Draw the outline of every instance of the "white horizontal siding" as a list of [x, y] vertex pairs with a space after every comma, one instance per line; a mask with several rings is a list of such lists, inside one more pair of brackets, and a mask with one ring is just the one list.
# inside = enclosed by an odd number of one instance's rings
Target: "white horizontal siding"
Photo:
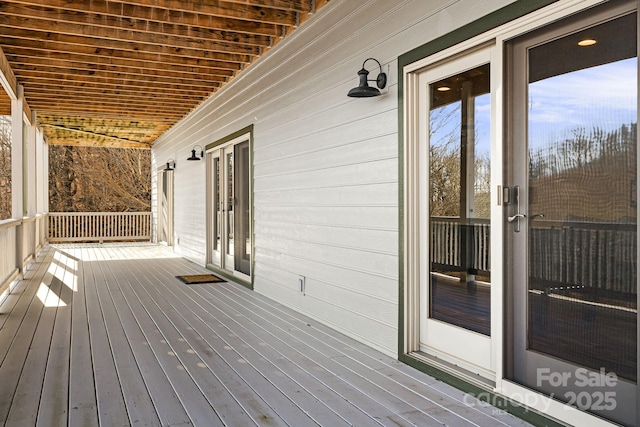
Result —
[[[255, 155], [254, 179], [259, 180], [268, 176], [299, 171], [309, 171], [321, 168], [341, 166], [390, 159], [397, 159], [397, 147], [392, 142], [397, 142], [397, 135], [394, 133], [386, 135], [376, 135], [370, 138], [363, 138], [362, 134], [356, 141], [346, 139], [344, 135], [322, 135], [314, 139], [310, 138], [302, 138], [294, 140], [287, 144], [279, 144], [270, 149], [257, 151]], [[282, 156], [274, 155], [275, 151], [283, 152]]]
[[254, 216], [257, 229], [259, 223], [263, 221], [299, 224], [309, 224], [342, 227], [371, 228], [376, 230], [380, 229], [387, 230], [397, 229], [397, 207], [379, 207], [363, 206], [353, 207], [349, 206], [343, 207], [336, 206], [324, 208], [312, 207], [264, 207], [256, 206]]
[[[389, 353], [389, 348], [380, 346], [380, 342], [393, 341], [397, 338], [396, 316], [397, 312], [393, 305], [361, 294], [359, 295], [347, 290], [308, 278], [306, 282], [307, 291], [303, 296], [285, 284], [293, 277], [287, 272], [276, 268], [269, 270], [267, 266], [264, 273], [269, 273], [267, 279], [257, 274], [256, 279], [261, 278], [262, 292], [287, 305], [296, 307], [298, 311], [318, 319], [322, 319], [323, 323], [339, 330], [349, 330], [351, 335], [360, 341]], [[371, 334], [372, 329], [376, 334]], [[361, 304], [367, 304], [364, 308]]]
[[379, 230], [368, 228], [357, 228], [339, 227], [333, 224], [327, 226], [308, 224], [260, 221], [255, 230], [257, 239], [263, 239], [267, 241], [284, 239], [304, 242], [319, 245], [325, 245], [391, 255], [396, 255], [397, 242], [397, 230]]
[[321, 183], [315, 188], [306, 188], [298, 187], [276, 190], [267, 189], [254, 194], [255, 203], [261, 206], [336, 206], [363, 206], [369, 204], [374, 200], [376, 206], [397, 206], [397, 181], [387, 182], [364, 184], [341, 184], [337, 186], [331, 186]]
[[174, 242], [176, 249], [176, 253], [191, 259], [203, 265], [206, 257], [206, 221], [206, 203], [205, 174], [206, 168], [204, 159], [197, 161], [187, 161], [186, 157], [190, 156], [192, 146], [181, 152], [177, 152], [174, 157], [176, 161], [176, 168], [174, 172]]
[[[178, 252], [201, 262], [205, 257], [205, 162], [185, 162], [193, 146], [211, 143], [253, 123], [254, 127], [254, 194], [255, 290], [260, 292], [389, 354], [396, 355], [398, 304], [398, 91], [397, 56], [510, 3], [506, 0], [397, 1], [379, 0], [358, 1], [332, 0], [317, 15], [171, 130], [154, 144], [154, 156], [160, 164], [170, 158], [176, 159], [175, 224]], [[359, 82], [356, 74], [365, 58], [376, 57], [389, 75], [389, 85], [377, 99], [349, 99], [345, 93]], [[306, 294], [298, 292], [299, 275], [306, 276]], [[369, 61], [370, 78], [376, 78], [375, 63]]]

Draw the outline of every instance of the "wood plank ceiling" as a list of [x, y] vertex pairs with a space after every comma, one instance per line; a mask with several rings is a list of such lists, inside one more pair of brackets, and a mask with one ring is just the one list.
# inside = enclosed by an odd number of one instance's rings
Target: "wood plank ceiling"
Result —
[[149, 148], [155, 139], [253, 63], [259, 57], [292, 32], [330, 0], [0, 0], [0, 45], [19, 83], [23, 85], [25, 98], [50, 144]]

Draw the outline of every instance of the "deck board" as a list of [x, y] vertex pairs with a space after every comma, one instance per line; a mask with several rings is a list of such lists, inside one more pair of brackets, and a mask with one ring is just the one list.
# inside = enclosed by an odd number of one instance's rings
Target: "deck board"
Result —
[[[236, 351], [237, 346], [230, 337], [225, 337], [210, 327], [208, 320], [215, 320], [209, 314], [196, 304], [187, 305], [182, 300], [189, 301], [189, 297], [185, 295], [178, 295], [162, 281], [162, 277], [156, 277], [152, 274], [145, 275], [140, 284], [165, 311], [175, 310], [183, 329], [194, 331], [187, 340], [195, 354], [202, 358], [200, 369], [206, 367], [216, 375], [224, 386], [234, 395], [240, 405], [260, 424], [269, 421], [269, 425], [287, 425], [279, 416], [280, 411], [294, 425], [310, 425], [308, 416], [283, 398], [281, 391], [267, 380], [268, 375], [258, 370]], [[265, 400], [266, 395], [274, 402], [269, 406]], [[188, 290], [188, 286], [184, 285], [181, 289]]]
[[[135, 319], [145, 337], [145, 341], [154, 355], [154, 359], [144, 359], [145, 363], [149, 365], [157, 363], [176, 393], [180, 403], [184, 410], [189, 422], [196, 424], [203, 424], [208, 421], [212, 425], [221, 425], [210, 404], [190, 375], [183, 369], [178, 368], [179, 364], [165, 331], [164, 334], [148, 312], [148, 310], [132, 289], [130, 280], [135, 282], [134, 278], [122, 278], [118, 283], [119, 288]], [[164, 405], [163, 401], [158, 401], [157, 405]]]
[[[292, 425], [310, 425], [314, 423], [312, 409], [318, 406], [319, 399], [311, 394], [278, 367], [281, 363], [290, 368], [292, 362], [281, 357], [264, 354], [264, 341], [252, 344], [241, 337], [242, 333], [229, 326], [234, 320], [220, 317], [221, 312], [217, 310], [206, 310], [205, 302], [192, 299], [194, 295], [195, 289], [186, 285], [173, 291], [165, 288], [164, 292], [173, 293], [176, 308], [181, 312], [186, 312], [186, 319], [191, 327], [205, 337], [210, 337], [207, 343], [214, 352], [216, 347], [224, 349], [217, 355], [224, 364], [220, 367], [227, 370], [232, 369], [253, 387], [254, 391], [263, 400], [268, 398], [277, 412], [281, 414]], [[344, 425], [345, 421], [327, 411], [325, 402], [325, 408], [322, 413], [325, 422], [335, 426]], [[246, 406], [265, 405], [252, 398], [248, 400], [243, 399]], [[190, 309], [194, 312], [188, 313], [187, 306], [180, 302], [191, 300]], [[264, 420], [268, 414], [262, 409], [260, 414]], [[232, 388], [236, 394], [243, 389], [237, 387]]]
[[[176, 392], [163, 369], [161, 364], [150, 346], [149, 341], [133, 313], [119, 285], [124, 284], [127, 280], [125, 272], [115, 271], [114, 278], [116, 282], [110, 284], [109, 289], [119, 317], [126, 332], [132, 351], [146, 384], [150, 397], [154, 404], [161, 425], [191, 425], [190, 420]], [[155, 335], [154, 325], [147, 334]]]
[[[48, 245], [0, 307], [0, 425], [139, 426], [349, 426], [439, 426], [526, 426], [525, 422], [485, 405], [468, 405], [468, 397], [459, 391], [235, 283], [185, 285], [174, 277], [178, 275], [207, 273], [202, 267], [172, 254], [167, 247], [151, 245]], [[49, 296], [46, 306], [36, 294], [43, 283]]]
[[[123, 325], [122, 321], [119, 316], [110, 292], [110, 288], [113, 284], [112, 275], [110, 269], [105, 268], [105, 264], [99, 264], [101, 279], [96, 281], [98, 298], [103, 313], [105, 325], [111, 348], [117, 350], [113, 352], [114, 360], [128, 416], [132, 423], [141, 426], [154, 426], [160, 423], [159, 418], [150, 396], [134, 355], [124, 327], [131, 330], [135, 330], [135, 325]], [[124, 377], [127, 381], [121, 381]]]
[[[89, 333], [85, 286], [85, 279], [92, 283], [93, 277], [86, 277], [88, 273], [84, 267], [90, 263], [86, 261], [85, 265], [79, 265], [77, 273], [77, 289], [74, 293], [72, 304], [72, 312], [70, 346], [69, 352], [70, 356], [69, 364], [68, 393], [68, 427], [91, 427], [99, 425], [98, 421], [97, 404], [95, 390], [95, 383], [93, 375], [93, 366], [91, 356], [91, 341]], [[53, 248], [48, 250], [52, 252]]]
[[108, 338], [107, 327], [104, 314], [98, 296], [98, 287], [104, 286], [104, 279], [97, 263], [86, 263], [85, 283], [92, 283], [96, 286], [85, 286], [85, 291], [91, 346], [91, 357], [92, 357], [98, 415], [100, 425], [107, 423], [118, 426], [125, 425], [128, 417], [122, 389], [117, 373], [114, 357], [114, 352], [121, 350], [112, 347]]
[[61, 303], [57, 308], [51, 343], [42, 390], [40, 397], [40, 403], [37, 414], [38, 425], [45, 426], [66, 426], [68, 418], [68, 402], [70, 343], [72, 320], [72, 308], [74, 289], [77, 285], [77, 271], [66, 262], [62, 267], [62, 284], [60, 294]]
[[[340, 351], [317, 340], [313, 340], [302, 331], [297, 333], [291, 332], [291, 325], [280, 320], [279, 316], [272, 316], [266, 311], [260, 313], [257, 309], [253, 312], [260, 317], [253, 325], [245, 321], [243, 327], [247, 329], [259, 329], [261, 324], [270, 324], [276, 327], [271, 331], [271, 338], [261, 338], [276, 343], [280, 351], [286, 351], [287, 357], [292, 360], [297, 360], [301, 368], [309, 372], [333, 390], [343, 399], [350, 401], [362, 411], [386, 425], [413, 425], [418, 417], [423, 422], [431, 417], [416, 407], [410, 405], [384, 387], [368, 380], [340, 363], [338, 358], [343, 356]], [[311, 323], [305, 323], [304, 328], [312, 328]], [[389, 415], [393, 418], [389, 423], [385, 422]], [[230, 299], [227, 303], [236, 303]], [[307, 338], [301, 341], [301, 337]]]
[[2, 342], [0, 358], [2, 362], [0, 366], [0, 410], [0, 420], [6, 420], [15, 401], [17, 407], [21, 404], [15, 400], [16, 391], [19, 386], [20, 377], [28, 360], [32, 361], [33, 357], [29, 358], [28, 353], [37, 330], [39, 320], [44, 308], [42, 304], [38, 302], [37, 292], [40, 288], [40, 284], [52, 278], [51, 274], [47, 271], [51, 256], [43, 264], [39, 264], [37, 273], [32, 276], [25, 287], [21, 287], [21, 293], [20, 298], [9, 314], [9, 318], [0, 332], [0, 342]]
[[[245, 359], [270, 361], [270, 363], [263, 363], [258, 367], [264, 375], [268, 375], [275, 370], [275, 374], [268, 377], [282, 390], [289, 391], [289, 396], [308, 413], [312, 420], [327, 425], [339, 425], [351, 423], [358, 425], [366, 425], [375, 422], [375, 416], [359, 409], [354, 406], [358, 398], [358, 392], [352, 393], [347, 397], [342, 396], [331, 389], [317, 374], [320, 367], [302, 358], [294, 351], [289, 351], [287, 343], [281, 343], [274, 333], [277, 326], [266, 321], [261, 325], [246, 322], [246, 316], [229, 306], [222, 303], [221, 299], [212, 297], [206, 293], [207, 286], [199, 287], [183, 287], [177, 289], [184, 295], [176, 295], [178, 300], [187, 296], [187, 289], [196, 294], [192, 303], [203, 306], [198, 310], [213, 321], [207, 323], [218, 326], [218, 335], [223, 337], [226, 345], [233, 344], [242, 351]], [[163, 266], [159, 265], [152, 271], [162, 271]], [[298, 342], [294, 342], [294, 346], [303, 345]], [[250, 345], [257, 341], [258, 346]], [[247, 353], [253, 350], [255, 354]], [[276, 328], [271, 332], [270, 328]]]
[[[60, 295], [63, 284], [54, 274], [60, 274], [61, 267], [51, 264], [51, 268], [46, 273], [42, 284], [48, 284], [48, 288], [41, 284], [36, 295], [29, 309], [34, 313], [39, 312], [39, 316], [34, 315], [29, 318], [30, 321], [22, 325], [25, 329], [24, 336], [18, 335], [15, 349], [10, 350], [12, 359], [17, 359], [20, 355], [22, 347], [30, 340], [26, 330], [31, 329], [33, 320], [35, 328], [33, 336], [29, 344], [29, 350], [20, 374], [10, 410], [7, 419], [7, 425], [27, 425], [34, 424], [37, 416], [43, 380], [46, 370], [47, 358], [49, 353], [58, 305], [51, 302]], [[44, 302], [45, 306], [51, 304], [53, 309], [43, 309], [38, 306], [38, 299]]]

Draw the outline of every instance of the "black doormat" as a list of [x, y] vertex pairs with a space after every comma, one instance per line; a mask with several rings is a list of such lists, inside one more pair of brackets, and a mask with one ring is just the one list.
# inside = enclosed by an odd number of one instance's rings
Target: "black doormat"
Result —
[[180, 280], [186, 284], [197, 284], [210, 283], [214, 283], [227, 282], [216, 275], [210, 274], [201, 274], [199, 275], [190, 275], [176, 276], [176, 278]]

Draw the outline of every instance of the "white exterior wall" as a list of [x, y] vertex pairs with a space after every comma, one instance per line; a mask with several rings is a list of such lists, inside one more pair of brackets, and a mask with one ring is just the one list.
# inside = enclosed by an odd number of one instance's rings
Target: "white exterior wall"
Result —
[[[380, 0], [333, 0], [292, 36], [278, 45], [253, 66], [153, 144], [154, 166], [175, 158], [175, 250], [201, 264], [205, 263], [205, 162], [186, 162], [193, 145], [207, 145], [247, 126], [254, 124], [254, 182], [255, 290], [390, 355], [397, 356], [398, 334], [398, 175], [398, 56], [511, 3], [507, 0], [396, 1]], [[379, 59], [390, 81], [381, 98], [349, 99], [345, 93], [358, 84], [357, 72], [368, 57]], [[298, 293], [298, 275], [306, 276], [306, 295]], [[372, 79], [379, 73], [372, 60], [366, 64]]]

